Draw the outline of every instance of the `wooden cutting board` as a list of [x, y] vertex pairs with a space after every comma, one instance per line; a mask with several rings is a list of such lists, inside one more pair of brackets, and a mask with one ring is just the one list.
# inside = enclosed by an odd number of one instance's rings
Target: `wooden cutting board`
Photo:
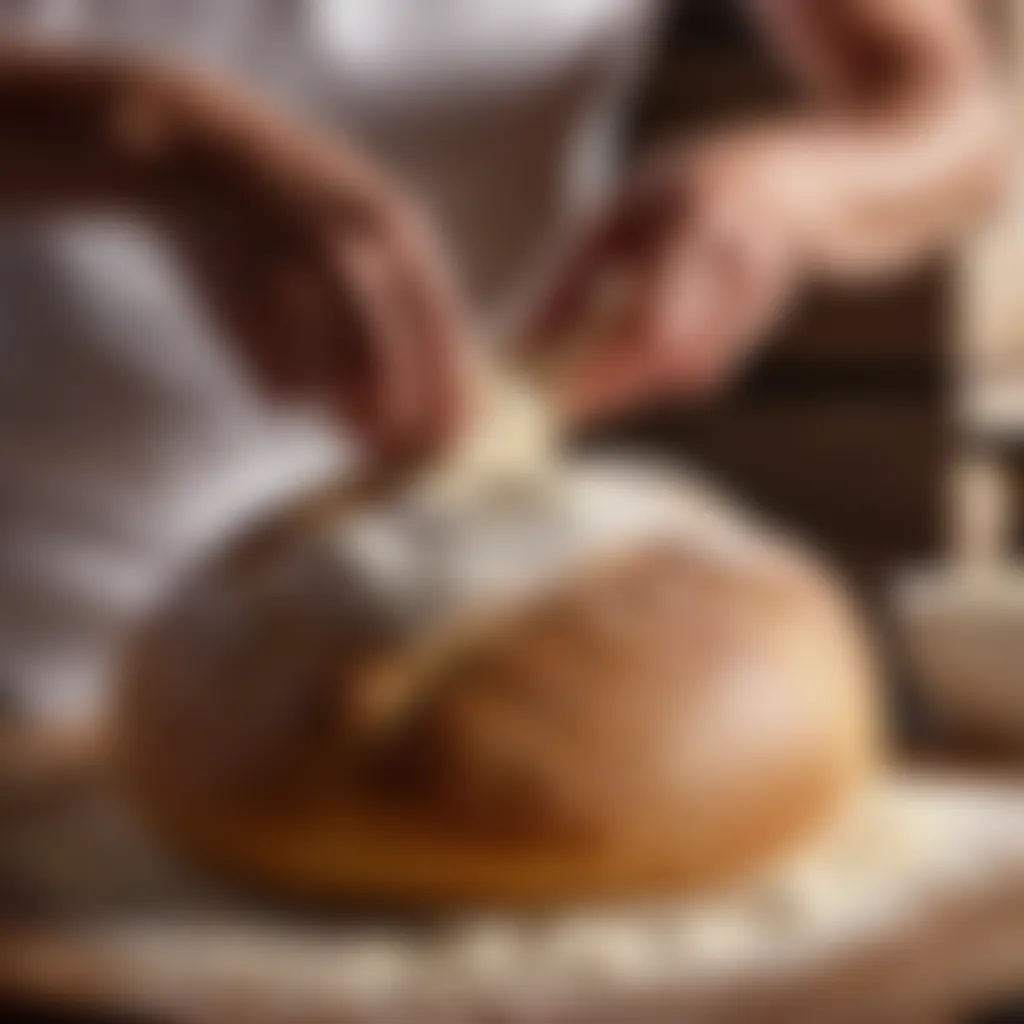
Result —
[[183, 870], [139, 833], [97, 774], [63, 773], [32, 792], [0, 787], [0, 999], [20, 998], [153, 1014], [172, 1022], [385, 1021], [642, 1022], [902, 1022], [952, 1020], [969, 1007], [1024, 990], [1024, 787], [937, 779], [894, 779], [821, 846], [731, 892], [690, 904], [668, 901], [636, 907], [590, 908], [532, 917], [502, 916], [411, 921], [263, 906]]

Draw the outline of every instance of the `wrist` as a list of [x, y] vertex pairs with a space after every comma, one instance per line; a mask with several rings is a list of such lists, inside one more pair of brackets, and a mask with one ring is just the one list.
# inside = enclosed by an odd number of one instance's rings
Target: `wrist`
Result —
[[186, 204], [195, 202], [204, 191], [202, 180], [209, 175], [204, 170], [217, 164], [217, 133], [196, 97], [189, 74], [169, 64], [133, 61], [120, 67], [117, 89], [109, 105], [107, 133], [129, 193], [145, 213], [158, 217], [172, 215]]
[[737, 130], [709, 138], [683, 154], [680, 165], [683, 184], [690, 175], [696, 181], [692, 207], [744, 234], [752, 233], [800, 278], [816, 277], [825, 271], [832, 228], [831, 219], [842, 186], [828, 160], [821, 159], [821, 139], [805, 124], [795, 121]]
[[146, 214], [168, 220], [191, 215], [212, 216], [223, 204], [224, 196], [239, 204], [247, 198], [239, 192], [250, 184], [255, 191], [261, 172], [267, 172], [267, 150], [258, 119], [244, 97], [229, 86], [190, 68], [149, 60], [124, 62], [117, 75], [117, 85], [107, 109], [107, 135], [128, 192]]
[[145, 125], [139, 115], [144, 110], [156, 112], [163, 105], [146, 64], [116, 58], [66, 54], [62, 51], [0, 45], [0, 157], [0, 208], [60, 210], [94, 206], [123, 208], [136, 213], [149, 202], [163, 159], [152, 116]]
[[[154, 64], [138, 69], [132, 88], [125, 95], [120, 114], [120, 131], [124, 149], [136, 161], [142, 193], [158, 215], [171, 218], [200, 216], [203, 220], [232, 210], [266, 211], [299, 202], [321, 176], [333, 185], [330, 175], [316, 176], [318, 150], [309, 137], [269, 107], [227, 81], [192, 69], [180, 69], [170, 64]], [[329, 165], [335, 154], [329, 147], [318, 162]]]

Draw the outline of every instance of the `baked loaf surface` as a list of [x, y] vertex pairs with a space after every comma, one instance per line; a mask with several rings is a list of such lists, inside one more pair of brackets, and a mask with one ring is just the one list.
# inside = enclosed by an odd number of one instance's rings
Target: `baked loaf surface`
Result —
[[345, 512], [333, 498], [284, 518], [271, 534], [232, 553], [194, 578], [137, 647], [120, 707], [119, 754], [123, 774], [149, 820], [174, 843], [236, 878], [299, 894], [411, 904], [527, 904], [700, 889], [754, 869], [800, 842], [835, 813], [871, 772], [878, 746], [872, 668], [853, 615], [824, 571], [696, 486], [617, 467], [575, 466], [541, 495], [425, 496], [364, 512]]

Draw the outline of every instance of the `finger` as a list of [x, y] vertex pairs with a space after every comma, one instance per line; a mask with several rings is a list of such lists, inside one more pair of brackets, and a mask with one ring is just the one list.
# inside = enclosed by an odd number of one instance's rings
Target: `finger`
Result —
[[706, 345], [710, 340], [707, 324], [714, 319], [709, 314], [710, 279], [699, 245], [683, 231], [657, 249], [647, 252], [637, 262], [639, 284], [633, 289], [629, 309], [612, 334], [595, 348], [585, 367], [572, 378], [563, 396], [569, 415], [577, 421], [623, 412], [627, 407], [672, 392], [675, 376], [685, 371], [699, 340]]
[[314, 395], [329, 366], [328, 348], [330, 341], [328, 329], [329, 313], [312, 258], [308, 257], [301, 264], [296, 258], [281, 263], [267, 273], [267, 302], [263, 304], [262, 328], [257, 339], [262, 346], [256, 357], [263, 370], [262, 375], [272, 393], [290, 397]]
[[629, 307], [610, 329], [592, 342], [585, 358], [568, 373], [550, 379], [560, 408], [569, 421], [578, 425], [623, 412], [656, 393], [663, 384], [663, 366], [665, 358], [661, 304], [662, 279], [659, 274], [649, 270], [631, 294]]
[[732, 237], [711, 233], [705, 235], [677, 271], [679, 277], [691, 283], [690, 293], [682, 303], [685, 314], [673, 327], [676, 339], [670, 372], [680, 393], [706, 392], [735, 375], [755, 348], [757, 343], [781, 317], [796, 288], [789, 262], [782, 257], [773, 241], [762, 236], [753, 237], [745, 230]]
[[332, 351], [332, 371], [325, 377], [321, 390], [342, 416], [351, 418], [377, 449], [388, 450], [400, 444], [415, 424], [416, 383], [407, 350], [407, 333], [388, 255], [369, 233], [335, 239], [329, 244], [328, 261], [339, 285], [337, 292], [339, 333]]
[[468, 332], [467, 319], [458, 300], [458, 291], [447, 261], [443, 258], [426, 226], [417, 219], [411, 217], [395, 226], [389, 248], [392, 258], [398, 308], [403, 313], [407, 355], [415, 369], [413, 376], [416, 383], [417, 431], [423, 447], [428, 448], [446, 440], [466, 419], [469, 401]]
[[243, 229], [213, 217], [178, 223], [173, 237], [183, 258], [183, 269], [198, 289], [217, 321], [226, 329], [226, 339], [243, 356], [263, 387], [278, 395], [302, 393], [308, 376], [304, 364], [308, 361], [310, 345], [315, 344], [316, 318], [310, 316], [306, 292], [308, 260], [302, 261], [292, 247], [266, 232], [263, 225], [251, 225]]
[[682, 178], [671, 167], [651, 164], [636, 174], [628, 186], [601, 217], [597, 226], [577, 245], [531, 323], [540, 343], [572, 330], [576, 323], [587, 318], [588, 308], [601, 303], [606, 277], [622, 279], [624, 270], [633, 272], [637, 256], [647, 253], [656, 254], [664, 248], [685, 218], [689, 197]]
[[468, 368], [465, 356], [465, 321], [456, 298], [454, 283], [427, 227], [414, 216], [400, 211], [380, 225], [375, 241], [378, 263], [379, 303], [386, 305], [394, 353], [405, 389], [403, 411], [393, 430], [393, 451], [416, 457], [446, 439], [464, 419], [468, 404]]
[[705, 390], [723, 354], [723, 343], [730, 336], [733, 305], [738, 299], [722, 276], [705, 237], [694, 236], [687, 239], [674, 250], [662, 271], [658, 304], [660, 316], [656, 329], [660, 345], [660, 370], [666, 390], [679, 396], [699, 394]]
[[656, 373], [651, 364], [637, 355], [643, 346], [628, 335], [624, 335], [605, 351], [599, 363], [562, 384], [555, 397], [561, 416], [569, 425], [582, 426], [624, 413], [658, 391]]
[[638, 244], [639, 226], [636, 222], [637, 213], [632, 195], [622, 197], [604, 212], [596, 224], [571, 246], [551, 285], [528, 316], [523, 330], [524, 344], [528, 350], [557, 345], [559, 339], [587, 317], [588, 309], [596, 303], [595, 295], [602, 287], [601, 282], [615, 271], [616, 266], [627, 260], [630, 250]]

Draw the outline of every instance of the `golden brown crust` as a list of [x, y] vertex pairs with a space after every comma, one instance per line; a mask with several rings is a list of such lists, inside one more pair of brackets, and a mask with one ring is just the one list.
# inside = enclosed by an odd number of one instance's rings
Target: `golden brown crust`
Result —
[[[789, 557], [737, 564], [666, 542], [638, 548], [566, 581], [539, 600], [497, 611], [464, 632], [444, 656], [412, 677], [408, 651], [389, 652], [381, 664], [363, 654], [320, 662], [278, 696], [251, 692], [244, 670], [220, 710], [203, 697], [190, 709], [172, 680], [170, 695], [160, 679], [162, 651], [141, 666], [124, 704], [123, 761], [141, 804], [164, 832], [236, 876], [315, 896], [357, 896], [402, 903], [529, 903], [702, 887], [743, 871], [782, 851], [834, 810], [873, 764], [876, 738], [870, 667], [849, 613], [827, 580]], [[403, 693], [380, 701], [384, 679], [405, 681]], [[257, 700], [270, 702], [262, 725]]]

